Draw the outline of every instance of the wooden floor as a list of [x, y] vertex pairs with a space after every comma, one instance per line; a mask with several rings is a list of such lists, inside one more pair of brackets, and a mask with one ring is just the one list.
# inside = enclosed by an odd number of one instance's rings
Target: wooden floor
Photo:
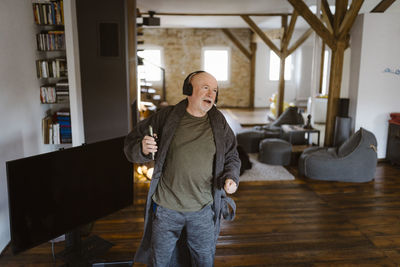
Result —
[[[376, 174], [376, 179], [372, 182], [360, 184], [316, 181], [298, 177], [295, 169], [289, 169], [297, 178], [293, 181], [245, 182], [241, 183], [238, 191], [234, 196], [237, 206], [237, 218], [232, 222], [223, 222], [216, 253], [215, 266], [259, 266], [263, 265], [282, 266], [400, 266], [400, 168], [379, 162]], [[131, 259], [139, 243], [143, 228], [143, 208], [148, 184], [135, 185], [135, 197], [133, 205], [96, 222], [92, 232], [114, 243], [114, 247], [104, 256], [104, 260], [111, 261]], [[59, 266], [63, 263], [58, 259], [54, 265], [50, 244], [47, 243], [18, 255], [12, 255], [8, 248], [0, 258], [0, 266]], [[55, 252], [63, 250], [63, 241], [55, 245]]]

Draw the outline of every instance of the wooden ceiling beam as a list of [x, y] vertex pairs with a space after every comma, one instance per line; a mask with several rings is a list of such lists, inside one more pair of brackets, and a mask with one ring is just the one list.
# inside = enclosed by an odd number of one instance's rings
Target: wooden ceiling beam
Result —
[[[249, 100], [250, 108], [254, 108], [254, 104], [255, 88], [255, 82], [256, 62], [256, 55], [257, 43], [253, 42], [251, 42], [250, 45], [251, 54], [250, 67], [250, 87]], [[254, 35], [253, 31], [252, 34], [253, 35]]]
[[382, 13], [386, 11], [395, 1], [396, 0], [383, 0], [371, 10], [371, 13]]
[[333, 36], [320, 20], [313, 14], [303, 0], [299, 1], [300, 0], [288, 0], [290, 4], [294, 7], [297, 12], [302, 15], [302, 16], [308, 23], [317, 34], [324, 40], [327, 45], [333, 49], [335, 48], [336, 44]]
[[341, 24], [338, 32], [339, 34], [338, 36], [341, 41], [347, 34], [348, 34], [350, 29], [351, 29], [354, 22], [362, 5], [364, 1], [365, 0], [353, 0], [350, 7], [343, 20]]
[[333, 15], [330, 8], [328, 3], [327, 0], [321, 0], [321, 8], [322, 12], [326, 18], [327, 27], [331, 29], [333, 29]]
[[283, 31], [283, 35], [280, 41], [280, 44], [281, 56], [285, 54], [286, 52], [287, 47], [285, 45], [284, 47], [284, 42], [285, 36], [287, 32], [287, 28], [288, 18], [287, 16], [282, 16], [281, 19], [281, 23]]
[[[160, 16], [288, 16], [292, 14], [290, 13], [242, 13], [230, 13], [232, 14], [226, 13], [187, 13], [167, 12], [156, 12], [155, 15]], [[142, 15], [149, 15], [149, 13], [143, 12]]]
[[332, 35], [333, 33], [333, 16], [329, 7], [327, 0], [322, 0], [322, 6], [321, 11], [322, 9], [322, 14], [321, 18], [325, 23], [327, 28]]
[[325, 22], [327, 28], [329, 32], [333, 35], [334, 32], [332, 26], [331, 27], [330, 23], [327, 18], [325, 14], [323, 14], [321, 15], [321, 19], [324, 23]]
[[311, 28], [304, 32], [304, 33], [295, 43], [287, 52], [287, 56], [294, 52], [308, 37], [312, 34], [313, 30]]
[[282, 46], [283, 44], [283, 47], [287, 48], [290, 42], [292, 35], [294, 31], [296, 21], [298, 17], [298, 14], [296, 10], [294, 10], [293, 14], [291, 17], [291, 19], [288, 27], [284, 35], [283, 41]]
[[288, 16], [282, 16], [281, 19], [281, 23], [284, 30], [285, 32], [287, 29]]
[[335, 3], [335, 12], [333, 20], [333, 25], [334, 35], [337, 36], [339, 35], [339, 29], [341, 25], [345, 15], [347, 11], [348, 0], [336, 0]]
[[269, 48], [275, 52], [278, 56], [279, 57], [281, 56], [281, 52], [280, 51], [276, 46], [268, 37], [255, 23], [250, 17], [246, 15], [241, 15], [242, 19], [248, 24], [252, 31], [256, 33], [264, 42]]
[[252, 57], [251, 52], [248, 51], [242, 44], [233, 34], [229, 29], [223, 28], [222, 30], [224, 33], [236, 46], [247, 58], [251, 60]]

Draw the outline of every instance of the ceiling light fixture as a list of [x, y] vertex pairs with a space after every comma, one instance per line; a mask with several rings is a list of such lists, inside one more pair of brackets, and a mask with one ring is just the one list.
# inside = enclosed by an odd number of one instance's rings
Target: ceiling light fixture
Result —
[[160, 26], [160, 18], [158, 17], [154, 17], [154, 16], [156, 12], [154, 11], [148, 11], [149, 17], [143, 17], [143, 25], [148, 26]]

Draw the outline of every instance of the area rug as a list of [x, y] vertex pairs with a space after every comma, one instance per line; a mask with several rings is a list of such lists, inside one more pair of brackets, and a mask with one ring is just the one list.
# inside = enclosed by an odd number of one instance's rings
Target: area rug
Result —
[[253, 164], [251, 169], [245, 171], [240, 177], [240, 182], [251, 181], [263, 181], [284, 180], [294, 180], [294, 176], [287, 171], [283, 166], [273, 165], [269, 165], [258, 161], [258, 153], [250, 153], [249, 156], [250, 160]]

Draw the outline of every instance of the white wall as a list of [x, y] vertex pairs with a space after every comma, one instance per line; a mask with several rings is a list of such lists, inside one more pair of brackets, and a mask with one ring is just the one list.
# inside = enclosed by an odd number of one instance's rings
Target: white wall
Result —
[[349, 92], [350, 74], [351, 54], [351, 48], [345, 49], [343, 63], [342, 77], [341, 86], [340, 97], [343, 98], [348, 98], [349, 96]]
[[359, 15], [352, 30], [352, 45], [349, 95], [350, 99], [350, 114], [354, 119], [354, 129], [358, 130], [361, 126], [373, 132], [377, 138], [378, 146], [378, 158], [385, 158], [388, 129], [388, 121], [390, 112], [400, 112], [400, 75], [383, 72], [387, 68], [393, 70], [400, 69], [400, 52], [399, 48], [400, 38], [400, 17], [398, 14], [376, 13]]
[[312, 73], [311, 72], [312, 68], [313, 46], [308, 44], [305, 44], [300, 47], [294, 52], [295, 58], [294, 75], [296, 87], [296, 100], [306, 100], [311, 94], [311, 77]]
[[[0, 5], [0, 122], [1, 127], [0, 132], [0, 253], [10, 240], [7, 184], [6, 169], [6, 161], [12, 160], [52, 151], [60, 147], [53, 145], [43, 145], [42, 138], [41, 120], [45, 115], [47, 110], [53, 106], [40, 104], [39, 89], [41, 82], [37, 79], [35, 61], [45, 54], [36, 51], [36, 33], [41, 30], [34, 23], [31, 0], [16, 1], [12, 0], [1, 0]], [[75, 17], [75, 10], [74, 1], [66, 0], [64, 4], [67, 42], [68, 69], [69, 73], [72, 126], [75, 145], [79, 145], [84, 142], [83, 133], [79, 67], [78, 56], [77, 43], [76, 30], [76, 22], [70, 19]], [[71, 42], [73, 37], [76, 42]], [[76, 73], [73, 68], [77, 69]]]
[[269, 99], [273, 93], [278, 89], [271, 87], [267, 87], [268, 82], [267, 61], [267, 56], [269, 60], [269, 54], [270, 49], [263, 43], [257, 42], [256, 58], [255, 77], [255, 82], [254, 107], [265, 107], [269, 106]]
[[8, 200], [6, 177], [6, 167], [5, 162], [11, 160], [40, 153], [50, 149], [41, 145], [41, 121], [45, 108], [40, 105], [39, 92], [39, 82], [36, 76], [35, 62], [36, 58], [36, 47], [35, 26], [33, 20], [32, 4], [31, 0], [18, 1], [12, 0], [2, 0], [0, 3], [0, 84], [0, 123], [1, 127], [0, 134], [0, 250], [1, 252], [10, 240], [9, 225]]
[[[292, 79], [285, 82], [285, 96], [284, 98], [286, 102], [293, 102], [296, 100], [306, 100], [310, 94], [311, 73], [312, 63], [312, 44], [310, 39], [309, 39], [292, 54]], [[261, 40], [257, 42], [256, 61], [255, 86], [255, 99], [254, 101], [255, 107], [269, 107], [270, 102], [269, 99], [273, 93], [277, 93], [278, 91], [279, 81], [270, 81], [269, 77], [270, 48]], [[291, 40], [291, 45], [302, 35], [304, 31], [295, 31]], [[280, 45], [275, 39], [274, 43], [279, 49]]]

